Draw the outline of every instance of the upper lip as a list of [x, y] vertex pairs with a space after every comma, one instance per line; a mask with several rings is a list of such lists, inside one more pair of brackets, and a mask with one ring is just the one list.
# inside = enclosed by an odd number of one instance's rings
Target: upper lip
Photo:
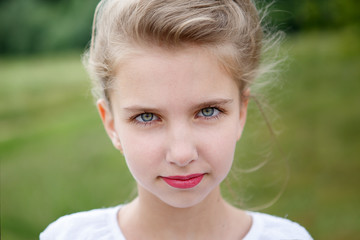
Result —
[[198, 177], [203, 175], [205, 174], [197, 173], [196, 174], [184, 175], [168, 176], [162, 178], [166, 178], [176, 180], [187, 180]]

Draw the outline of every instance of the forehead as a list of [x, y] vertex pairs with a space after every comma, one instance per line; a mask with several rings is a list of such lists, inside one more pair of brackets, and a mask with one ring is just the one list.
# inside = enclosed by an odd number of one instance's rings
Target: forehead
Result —
[[238, 94], [238, 89], [236, 84], [230, 76], [221, 66], [217, 58], [206, 49], [199, 47], [189, 47], [179, 50], [170, 50], [157, 47], [136, 50], [126, 61], [119, 65], [117, 70], [116, 79], [112, 87], [112, 101], [119, 101], [125, 104], [128, 102], [143, 101], [162, 102], [162, 104], [169, 103], [173, 101], [182, 101], [184, 102], [199, 101], [203, 98], [209, 98], [234, 97], [233, 94]]

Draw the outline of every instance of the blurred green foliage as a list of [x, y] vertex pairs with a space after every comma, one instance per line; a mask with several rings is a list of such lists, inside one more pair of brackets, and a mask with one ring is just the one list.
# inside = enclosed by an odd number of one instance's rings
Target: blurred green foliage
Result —
[[[89, 92], [89, 82], [80, 60], [80, 52], [54, 55], [0, 58], [0, 87], [1, 237], [7, 240], [37, 239], [39, 233], [51, 222], [63, 215], [84, 210], [116, 205], [130, 200], [134, 183], [121, 154], [113, 148], [105, 133]], [[291, 170], [288, 186], [279, 201], [263, 211], [296, 221], [308, 229], [315, 239], [357, 239], [360, 234], [359, 223], [360, 211], [358, 207], [360, 196], [358, 189], [360, 163], [359, 159], [360, 113], [358, 106], [360, 99], [360, 62], [359, 31], [351, 27], [340, 31], [314, 32], [290, 36], [282, 49], [288, 53], [291, 64], [281, 78], [282, 85], [272, 88], [270, 95], [277, 103], [275, 107], [280, 119], [283, 133], [278, 137], [278, 144], [288, 157]], [[284, 161], [275, 153], [271, 161], [261, 169], [252, 173], [242, 173], [229, 181], [236, 198], [240, 194], [245, 205], [252, 207], [271, 201], [278, 192], [284, 180]], [[239, 168], [250, 168], [261, 162], [269, 151], [261, 146], [268, 142], [266, 125], [251, 101], [246, 128], [236, 153]], [[279, 125], [275, 122], [274, 126], [277, 130]]]
[[360, 22], [360, 12], [357, 0], [302, 0], [298, 1], [280, 0], [266, 0], [266, 2], [274, 2], [273, 6], [270, 9], [270, 18], [273, 23], [280, 28], [288, 32], [293, 32], [313, 30], [338, 29], [347, 26], [359, 26]]
[[0, 2], [0, 53], [7, 54], [28, 54], [40, 52], [55, 51], [60, 51], [66, 49], [84, 49], [90, 38], [93, 13], [98, 0], [88, 0], [86, 1], [78, 0], [7, 0]]
[[[93, 13], [98, 0], [89, 0], [85, 1], [79, 0], [1, 0], [0, 5], [0, 54], [27, 54], [50, 51], [62, 51], [66, 49], [84, 49], [90, 38], [91, 26]], [[271, 0], [262, 1], [258, 0], [259, 6], [265, 6], [271, 2], [275, 2], [270, 9], [269, 21], [274, 25], [283, 30], [290, 32], [302, 31], [312, 29], [336, 29], [350, 25], [359, 25], [360, 19], [358, 0], [305, 0], [299, 1], [279, 0], [275, 1]]]

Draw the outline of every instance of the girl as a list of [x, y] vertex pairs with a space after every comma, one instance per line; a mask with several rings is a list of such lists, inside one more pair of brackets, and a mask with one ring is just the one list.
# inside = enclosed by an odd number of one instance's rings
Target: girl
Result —
[[130, 203], [112, 208], [94, 210], [65, 216], [53, 223], [40, 235], [40, 239], [148, 239], [231, 239], [312, 239], [303, 227], [288, 220], [264, 214], [244, 211], [228, 204], [221, 196], [219, 186], [230, 170], [233, 161], [236, 142], [240, 139], [245, 123], [251, 83], [257, 75], [263, 35], [257, 11], [250, 0], [104, 0], [99, 3], [95, 15], [91, 45], [84, 60], [94, 82], [98, 109], [106, 131], [113, 144], [124, 156], [130, 171], [137, 183], [138, 196]]

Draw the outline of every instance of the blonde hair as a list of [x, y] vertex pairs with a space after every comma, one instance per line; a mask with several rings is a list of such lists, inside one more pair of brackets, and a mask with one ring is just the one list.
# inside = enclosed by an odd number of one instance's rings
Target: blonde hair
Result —
[[84, 63], [93, 82], [93, 93], [96, 98], [102, 98], [109, 101], [109, 90], [120, 65], [132, 51], [145, 46], [158, 46], [163, 48], [179, 50], [188, 45], [193, 45], [207, 48], [218, 57], [219, 62], [222, 66], [233, 78], [238, 85], [241, 94], [246, 90], [260, 72], [259, 66], [263, 37], [261, 22], [257, 9], [251, 0], [124, 0], [102, 0], [97, 6], [94, 17], [93, 29], [90, 47], [84, 55]]

